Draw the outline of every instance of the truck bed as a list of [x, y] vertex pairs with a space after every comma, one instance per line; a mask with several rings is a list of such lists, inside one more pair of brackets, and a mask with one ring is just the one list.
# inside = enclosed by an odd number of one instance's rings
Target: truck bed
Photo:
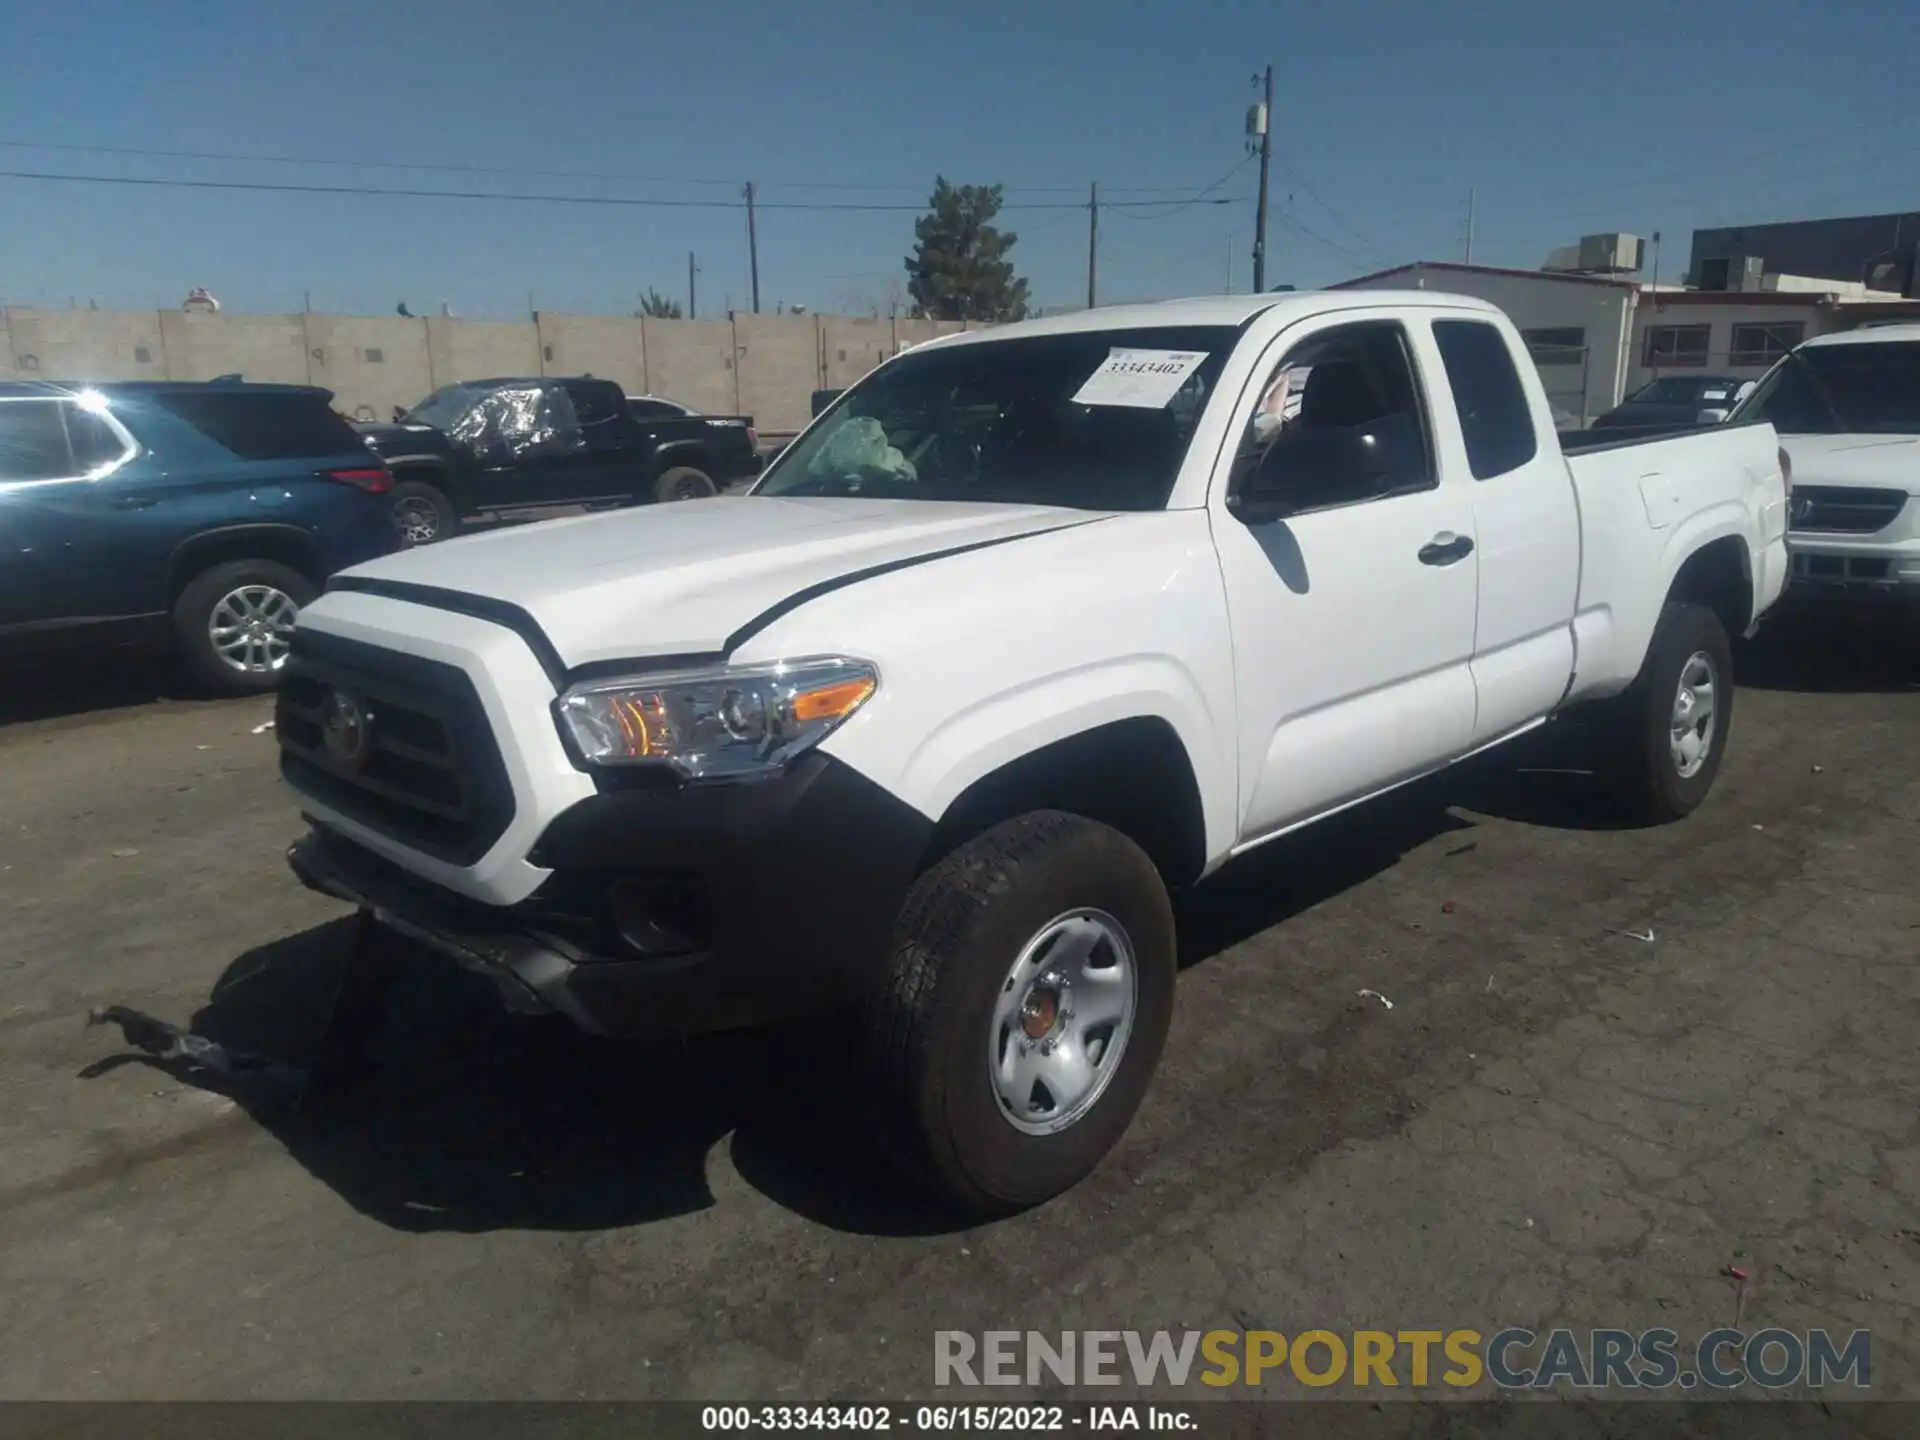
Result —
[[[1777, 438], [1770, 424], [1718, 424], [1623, 437], [1617, 430], [1561, 436], [1580, 514], [1581, 558], [1575, 621], [1576, 671], [1569, 699], [1614, 693], [1631, 682], [1649, 642], [1667, 589], [1681, 558], [1714, 541], [1739, 548], [1727, 558], [1751, 580], [1756, 609], [1764, 609], [1777, 594], [1785, 574], [1774, 574], [1764, 542], [1785, 535], [1785, 495], [1779, 479]], [[1742, 536], [1758, 535], [1763, 547], [1755, 551]], [[1728, 625], [1735, 633], [1746, 628], [1749, 616]], [[1580, 443], [1583, 436], [1598, 436], [1595, 443]]]
[[1726, 423], [1681, 422], [1677, 423], [1583, 429], [1558, 432], [1562, 451], [1568, 455], [1641, 445], [1707, 431], [1725, 432], [1754, 422], [1742, 422], [1738, 425]]

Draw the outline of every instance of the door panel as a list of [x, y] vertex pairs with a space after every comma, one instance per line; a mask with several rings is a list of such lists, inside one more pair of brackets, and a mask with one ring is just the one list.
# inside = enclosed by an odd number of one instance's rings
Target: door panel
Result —
[[476, 507], [489, 510], [573, 504], [595, 492], [587, 474], [591, 467], [569, 396], [557, 385], [499, 388], [479, 403], [472, 439], [479, 466], [474, 485]]
[[1464, 496], [1439, 490], [1249, 527], [1224, 517], [1215, 526], [1233, 628], [1240, 711], [1243, 840], [1254, 838], [1438, 766], [1468, 749], [1475, 721], [1475, 694], [1470, 669], [1477, 568], [1472, 556], [1441, 568], [1420, 563], [1418, 551], [1440, 533], [1471, 534], [1471, 509]]
[[1472, 475], [1473, 521], [1479, 559], [1479, 589], [1473, 662], [1479, 705], [1474, 740], [1484, 744], [1549, 713], [1562, 699], [1573, 670], [1572, 620], [1580, 578], [1580, 519], [1569, 473], [1554, 434], [1543, 391], [1530, 396], [1522, 377], [1532, 366], [1498, 325], [1476, 317], [1438, 318], [1417, 342], [1432, 353], [1431, 373], [1446, 375], [1448, 384], [1434, 387], [1442, 450], [1457, 473]]
[[[1229, 430], [1239, 437], [1225, 485], [1216, 483], [1209, 501], [1233, 630], [1239, 714], [1242, 843], [1253, 841], [1443, 764], [1470, 749], [1477, 707], [1471, 669], [1478, 576], [1471, 495], [1434, 448], [1409, 334], [1395, 322], [1368, 319], [1362, 311], [1298, 327], [1268, 347]], [[1298, 457], [1329, 453], [1328, 438], [1399, 414], [1426, 448], [1418, 461], [1426, 488], [1321, 508], [1250, 526], [1232, 517], [1224, 501], [1270, 464], [1282, 487]], [[1301, 494], [1339, 493], [1303, 483]]]

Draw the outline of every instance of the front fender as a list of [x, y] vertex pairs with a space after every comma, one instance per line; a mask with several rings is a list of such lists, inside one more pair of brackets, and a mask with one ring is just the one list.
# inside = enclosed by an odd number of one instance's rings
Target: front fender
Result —
[[900, 798], [937, 823], [968, 788], [1003, 767], [1046, 746], [1116, 721], [1157, 718], [1170, 726], [1184, 750], [1200, 796], [1208, 856], [1225, 853], [1233, 843], [1236, 776], [1228, 772], [1221, 758], [1231, 753], [1217, 738], [1218, 725], [1193, 674], [1173, 656], [1119, 658], [1028, 681], [982, 698], [929, 724], [917, 706], [890, 703], [888, 696], [828, 740], [822, 748], [887, 785]]

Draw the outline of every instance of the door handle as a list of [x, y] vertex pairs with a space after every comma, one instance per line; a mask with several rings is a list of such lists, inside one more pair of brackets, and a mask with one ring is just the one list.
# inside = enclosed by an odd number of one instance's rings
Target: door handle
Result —
[[1434, 566], [1446, 566], [1456, 563], [1471, 553], [1474, 547], [1472, 538], [1448, 532], [1441, 532], [1418, 551], [1418, 558], [1423, 564]]
[[154, 507], [158, 502], [156, 498], [134, 495], [117, 496], [111, 503], [114, 507], [125, 510], [136, 510]]

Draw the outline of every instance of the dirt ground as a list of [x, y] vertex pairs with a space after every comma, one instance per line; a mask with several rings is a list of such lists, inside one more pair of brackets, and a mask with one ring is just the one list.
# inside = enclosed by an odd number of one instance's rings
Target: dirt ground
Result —
[[856, 1130], [850, 1028], [832, 1023], [732, 1036], [669, 1053], [585, 1041], [559, 1024], [507, 1020], [465, 980], [423, 957], [400, 984], [372, 1064], [339, 1115], [301, 1119], [247, 1087], [229, 1095], [131, 1056], [114, 1029], [85, 1027], [89, 1006], [126, 1003], [300, 1063], [311, 1055], [349, 928], [345, 912], [297, 886], [281, 859], [299, 819], [276, 778], [268, 705], [158, 699], [141, 672], [107, 687], [37, 671], [0, 679], [0, 1398], [904, 1398], [929, 1392], [935, 1329], [1668, 1327], [1694, 1335], [1733, 1318], [1732, 1262], [1750, 1270], [1746, 1326], [1872, 1328], [1875, 1390], [1920, 1397], [1920, 1068], [1920, 655], [1894, 630], [1792, 623], [1745, 647], [1733, 745], [1714, 798], [1690, 822], [1655, 830], [1621, 829], [1551, 741], [1494, 758], [1269, 847], [1180, 902], [1185, 967], [1171, 1042], [1139, 1122], [1092, 1181], [1041, 1211], [991, 1227], [962, 1228], [869, 1161]]

